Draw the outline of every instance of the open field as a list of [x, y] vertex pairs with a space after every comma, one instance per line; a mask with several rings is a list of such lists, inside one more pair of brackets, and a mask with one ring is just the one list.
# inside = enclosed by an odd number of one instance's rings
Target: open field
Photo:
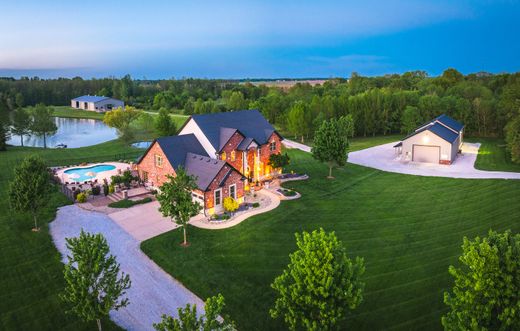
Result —
[[[361, 256], [365, 258], [366, 265], [364, 302], [348, 319], [342, 329], [371, 330], [390, 329], [407, 330], [412, 329], [441, 330], [440, 317], [446, 311], [442, 293], [453, 284], [447, 266], [457, 263], [463, 236], [485, 235], [489, 229], [520, 231], [520, 180], [472, 180], [411, 176], [383, 172], [350, 164], [334, 171], [335, 180], [326, 180], [327, 168], [302, 152], [290, 150], [292, 169], [297, 172], [310, 174], [311, 180], [286, 184], [302, 194], [301, 200], [283, 202], [279, 208], [266, 214], [256, 216], [233, 228], [215, 231], [189, 227], [190, 248], [180, 248], [181, 232], [175, 230], [144, 242], [141, 248], [158, 264], [202, 298], [221, 293], [226, 297], [227, 311], [242, 330], [262, 330], [285, 329], [281, 322], [271, 320], [267, 311], [274, 301], [274, 294], [269, 285], [288, 263], [288, 254], [295, 249], [294, 232], [309, 231], [322, 227], [329, 231], [334, 231], [345, 244], [351, 256]], [[368, 140], [362, 145], [371, 145]]]
[[[10, 213], [7, 194], [8, 182], [11, 178], [13, 167], [29, 154], [39, 154], [51, 165], [77, 163], [83, 161], [104, 161], [113, 160], [116, 155], [138, 155], [137, 150], [126, 146], [116, 141], [111, 141], [106, 143], [89, 147], [63, 150], [34, 148], [10, 147], [7, 152], [0, 152], [0, 211], [0, 270], [0, 330], [92, 330], [96, 328], [95, 322], [87, 324], [81, 322], [74, 316], [65, 314], [65, 308], [58, 297], [64, 285], [62, 272], [63, 268], [59, 254], [52, 242], [46, 224], [54, 219], [57, 207], [70, 203], [61, 193], [55, 192], [49, 195], [47, 207], [42, 211], [39, 218], [42, 229], [39, 233], [31, 233], [32, 221], [30, 216]], [[104, 320], [103, 324], [104, 330], [120, 329], [109, 320]]]
[[318, 85], [322, 85], [328, 80], [324, 79], [313, 79], [303, 80], [305, 79], [299, 80], [289, 80], [282, 79], [280, 80], [274, 80], [258, 81], [254, 81], [248, 82], [256, 86], [260, 86], [264, 85], [268, 87], [275, 87], [283, 89], [289, 89], [298, 83], [303, 84], [309, 84], [312, 86]]
[[59, 117], [78, 118], [93, 119], [102, 120], [104, 116], [104, 113], [100, 113], [92, 111], [82, 110], [73, 108], [69, 106], [51, 106], [53, 109], [53, 116]]

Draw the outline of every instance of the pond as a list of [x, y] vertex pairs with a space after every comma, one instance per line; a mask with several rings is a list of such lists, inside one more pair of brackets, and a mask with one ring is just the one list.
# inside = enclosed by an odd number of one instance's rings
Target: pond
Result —
[[[89, 146], [112, 140], [117, 138], [117, 133], [115, 129], [109, 127], [100, 120], [55, 117], [55, 122], [58, 129], [56, 134], [47, 137], [47, 147], [52, 148], [59, 144], [65, 144], [69, 148], [73, 148]], [[43, 147], [43, 137], [33, 136], [24, 136], [24, 146], [39, 147]], [[12, 135], [10, 139], [7, 143], [16, 146], [21, 146], [20, 136]]]

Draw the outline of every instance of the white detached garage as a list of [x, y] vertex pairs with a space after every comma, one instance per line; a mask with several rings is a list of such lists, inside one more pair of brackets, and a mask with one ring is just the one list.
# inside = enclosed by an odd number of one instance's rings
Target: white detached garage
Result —
[[418, 128], [411, 134], [404, 138], [401, 142], [394, 146], [403, 161], [408, 161], [441, 164], [451, 164], [455, 159], [461, 147], [462, 143], [463, 132], [464, 126], [460, 123], [451, 118], [446, 115], [441, 115], [430, 122]]

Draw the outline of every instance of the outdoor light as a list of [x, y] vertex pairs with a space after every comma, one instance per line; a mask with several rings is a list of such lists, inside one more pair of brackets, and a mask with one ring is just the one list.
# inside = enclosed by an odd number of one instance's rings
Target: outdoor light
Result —
[[430, 139], [429, 135], [427, 133], [423, 138], [423, 142], [425, 143], [429, 143]]

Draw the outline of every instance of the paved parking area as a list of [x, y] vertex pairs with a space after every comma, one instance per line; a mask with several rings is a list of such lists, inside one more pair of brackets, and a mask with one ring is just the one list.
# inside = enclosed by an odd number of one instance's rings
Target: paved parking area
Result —
[[399, 173], [423, 176], [450, 177], [455, 178], [506, 179], [520, 179], [520, 173], [492, 171], [484, 171], [475, 169], [474, 166], [480, 145], [479, 143], [464, 143], [462, 149], [462, 155], [459, 155], [454, 163], [450, 165], [432, 164], [412, 162], [404, 162], [397, 159], [393, 147], [398, 142], [394, 142], [354, 152], [349, 153], [348, 158], [348, 162], [385, 171]]

